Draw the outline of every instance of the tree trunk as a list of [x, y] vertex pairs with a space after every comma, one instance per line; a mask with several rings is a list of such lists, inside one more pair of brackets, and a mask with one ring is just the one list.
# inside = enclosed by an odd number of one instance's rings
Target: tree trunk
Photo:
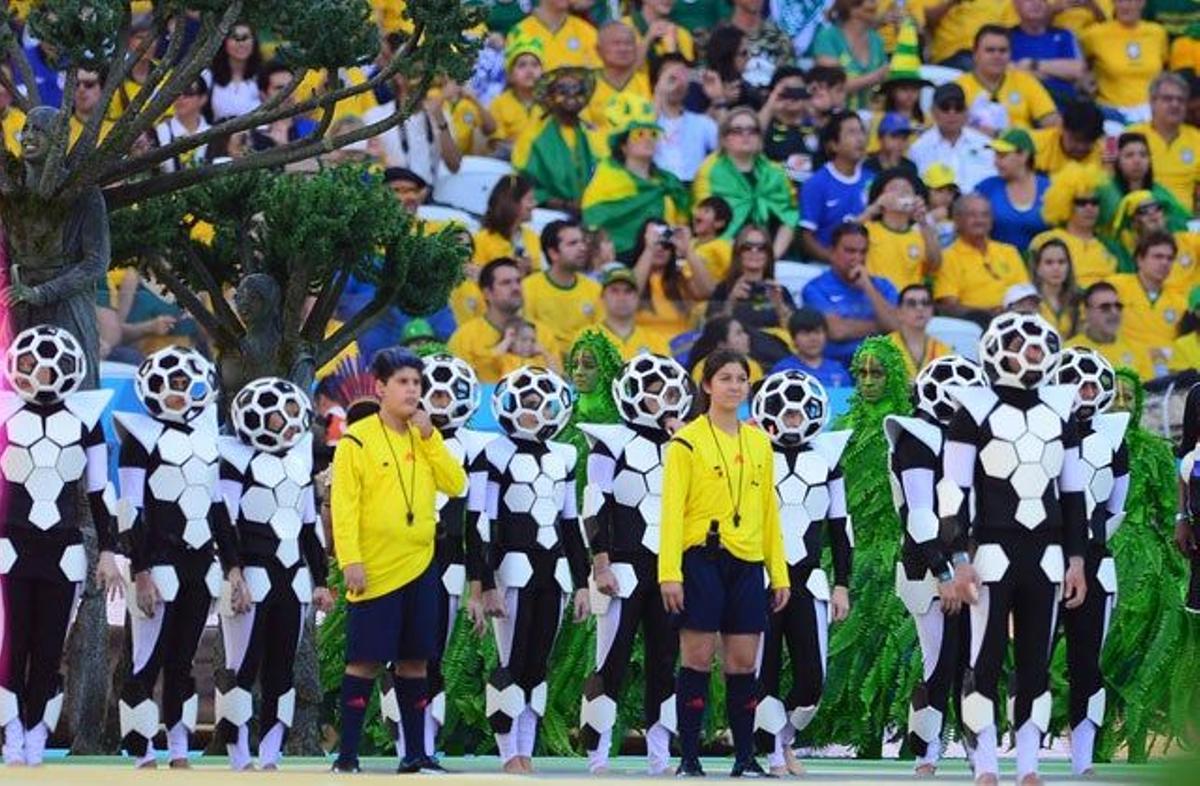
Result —
[[287, 754], [301, 756], [319, 756], [324, 754], [321, 744], [321, 710], [323, 699], [319, 676], [319, 665], [316, 642], [315, 612], [311, 610], [306, 618], [301, 641], [297, 653], [294, 672], [296, 696], [294, 720], [287, 745]]
[[115, 753], [106, 741], [104, 732], [108, 705], [109, 682], [108, 627], [104, 592], [94, 582], [94, 569], [97, 559], [96, 534], [83, 486], [80, 482], [78, 489], [81, 526], [89, 567], [80, 604], [64, 653], [64, 663], [69, 664], [66, 683], [65, 708], [72, 735], [70, 753], [92, 755]]

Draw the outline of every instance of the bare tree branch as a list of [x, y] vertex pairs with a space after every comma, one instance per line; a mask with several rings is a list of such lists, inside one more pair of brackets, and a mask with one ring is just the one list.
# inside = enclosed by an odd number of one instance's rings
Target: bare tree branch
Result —
[[5, 69], [0, 68], [0, 86], [4, 87], [12, 97], [14, 103], [18, 109], [27, 114], [33, 105], [25, 95], [20, 92], [14, 81], [9, 75]]
[[335, 271], [333, 280], [327, 284], [320, 294], [310, 310], [307, 318], [301, 328], [301, 335], [304, 339], [315, 342], [320, 341], [339, 301], [351, 274], [348, 267], [343, 267]]
[[[26, 88], [26, 106], [33, 107], [41, 104], [41, 95], [34, 75], [32, 66], [18, 36], [14, 32], [8, 51], [9, 57], [16, 63], [17, 69]], [[18, 93], [14, 90], [14, 97], [19, 97]], [[23, 107], [23, 111], [29, 111]]]
[[213, 301], [213, 310], [219, 317], [229, 325], [231, 330], [239, 337], [245, 333], [241, 320], [228, 304], [221, 286], [212, 275], [203, 261], [196, 253], [189, 238], [183, 238], [182, 242], [185, 260], [188, 268], [201, 282]]
[[323, 367], [361, 334], [367, 328], [384, 314], [389, 304], [388, 300], [381, 300], [377, 296], [364, 308], [356, 313], [325, 340], [318, 342], [315, 363], [315, 367], [319, 369]]
[[145, 258], [155, 277], [173, 293], [180, 306], [196, 319], [212, 337], [220, 348], [228, 350], [238, 348], [239, 336], [224, 321], [213, 313], [170, 268], [161, 258], [153, 255]]
[[63, 172], [63, 166], [70, 143], [69, 134], [70, 121], [74, 110], [74, 94], [78, 78], [78, 68], [70, 66], [67, 72], [62, 101], [59, 110], [59, 115], [51, 132], [51, 142], [38, 184], [30, 184], [42, 198], [49, 199], [56, 190]]
[[[104, 120], [108, 113], [114, 95], [123, 84], [132, 66], [142, 58], [152, 45], [156, 44], [160, 28], [156, 21], [152, 35], [140, 44], [135, 52], [124, 50], [115, 67], [109, 71], [98, 103], [79, 138], [68, 154], [68, 168], [74, 168], [84, 165], [94, 148]], [[123, 46], [130, 36], [131, 26], [131, 14], [129, 6], [125, 6], [121, 24], [117, 37], [118, 46]]]

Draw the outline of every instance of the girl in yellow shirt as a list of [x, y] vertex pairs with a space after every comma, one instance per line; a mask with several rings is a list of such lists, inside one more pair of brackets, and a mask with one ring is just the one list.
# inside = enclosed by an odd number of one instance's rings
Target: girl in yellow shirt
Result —
[[517, 261], [523, 275], [544, 268], [539, 234], [529, 224], [536, 201], [531, 183], [521, 175], [508, 175], [501, 179], [493, 189], [483, 221], [483, 228], [475, 235], [473, 263], [480, 265], [501, 257], [510, 257]]

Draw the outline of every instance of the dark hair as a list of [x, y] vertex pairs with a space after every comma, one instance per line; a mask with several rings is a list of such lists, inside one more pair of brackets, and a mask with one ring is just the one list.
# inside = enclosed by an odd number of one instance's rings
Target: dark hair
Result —
[[653, 57], [648, 55], [650, 84], [652, 87], [657, 85], [662, 72], [667, 65], [674, 63], [680, 64], [690, 68], [693, 64], [690, 60], [680, 53], [676, 52], [669, 52]]
[[569, 220], [556, 220], [549, 223], [544, 227], [540, 236], [540, 242], [542, 250], [548, 261], [551, 250], [557, 252], [560, 242], [561, 235], [564, 230], [575, 228], [581, 229], [580, 225], [577, 221]]
[[1141, 258], [1147, 253], [1150, 248], [1162, 245], [1170, 246], [1173, 255], [1178, 254], [1178, 246], [1174, 237], [1169, 231], [1157, 229], [1149, 232], [1139, 238], [1134, 251], [1134, 255], [1135, 259]]
[[520, 267], [516, 261], [509, 257], [499, 257], [488, 262], [481, 268], [478, 277], [478, 284], [481, 290], [490, 290], [494, 283], [494, 278], [497, 270], [503, 267], [511, 267], [519, 271]]
[[386, 384], [394, 374], [403, 369], [408, 368], [413, 369], [420, 375], [423, 368], [423, 361], [408, 349], [398, 346], [392, 346], [378, 350], [372, 357], [370, 367], [373, 376], [380, 382]]
[[977, 49], [984, 37], [991, 35], [1004, 37], [1007, 41], [1011, 41], [1011, 35], [1009, 29], [1000, 25], [994, 24], [985, 24], [977, 31], [973, 40], [973, 49]]
[[1097, 281], [1085, 289], [1082, 296], [1082, 300], [1085, 305], [1090, 304], [1090, 299], [1095, 293], [1102, 292], [1111, 292], [1118, 295], [1116, 288], [1111, 284], [1106, 281]]
[[[894, 92], [896, 88], [905, 85], [914, 84], [920, 89], [920, 81], [904, 79], [906, 80], [890, 80], [884, 83], [881, 88], [884, 98], [883, 114], [900, 111], [897, 107]], [[924, 125], [926, 116], [919, 100], [911, 109], [912, 117], [920, 127]]]
[[710, 383], [720, 369], [731, 363], [739, 365], [746, 374], [750, 374], [749, 359], [741, 353], [730, 349], [716, 349], [706, 359], [703, 367], [701, 383]]
[[738, 320], [732, 316], [718, 316], [708, 320], [703, 324], [700, 334], [696, 339], [689, 351], [687, 365], [689, 372], [693, 371], [700, 363], [718, 349], [719, 345], [727, 340], [731, 325]]
[[723, 231], [731, 224], [733, 217], [731, 207], [725, 199], [716, 195], [712, 195], [700, 201], [695, 207], [695, 209], [706, 208], [712, 211], [714, 216], [714, 220], [720, 225], [719, 230]]
[[913, 187], [914, 193], [924, 201], [928, 200], [928, 188], [919, 178], [910, 171], [897, 167], [883, 171], [872, 183], [868, 195], [868, 204], [873, 204], [883, 192], [887, 185], [896, 180], [905, 180]]
[[1069, 100], [1062, 108], [1062, 128], [1091, 142], [1098, 140], [1103, 134], [1103, 114], [1099, 108], [1093, 101]]
[[852, 120], [862, 124], [861, 119], [856, 112], [845, 110], [837, 110], [831, 114], [825, 125], [821, 128], [819, 136], [819, 148], [822, 153], [830, 157], [833, 157], [829, 150], [830, 145], [837, 143], [840, 138], [843, 125], [847, 122]]
[[794, 311], [788, 321], [788, 332], [790, 337], [800, 332], [810, 332], [818, 330], [827, 333], [827, 325], [824, 315], [818, 310], [808, 306], [803, 306]]
[[[662, 288], [664, 293], [680, 314], [687, 315], [689, 311], [682, 289], [683, 279], [682, 274], [678, 266], [674, 264], [667, 264], [661, 272], [662, 278]], [[645, 236], [646, 228], [652, 224], [666, 226], [667, 222], [663, 219], [658, 217], [651, 217], [642, 222], [637, 233], [635, 244], [631, 256], [636, 262], [646, 250]], [[641, 307], [653, 311], [653, 306], [650, 296], [650, 287], [648, 282], [640, 293]]]
[[257, 84], [260, 91], [265, 93], [268, 88], [271, 76], [277, 73], [283, 72], [291, 75], [292, 70], [282, 62], [278, 60], [272, 59], [265, 64], [258, 70], [257, 77]]
[[745, 32], [729, 23], [720, 23], [711, 32], [706, 47], [705, 55], [709, 67], [717, 73], [723, 81], [733, 81], [741, 79], [741, 74], [736, 65], [736, 56], [745, 38]]
[[806, 81], [805, 72], [800, 67], [787, 65], [776, 68], [773, 74], [769, 85], [768, 92], [772, 92], [784, 79], [799, 77], [802, 81]]
[[743, 266], [740, 258], [741, 246], [747, 233], [756, 232], [762, 235], [765, 239], [767, 261], [764, 267], [763, 274], [764, 280], [774, 279], [775, 258], [771, 235], [767, 228], [753, 223], [746, 223], [738, 232], [734, 240], [732, 257], [730, 266], [720, 284], [730, 291], [743, 274]]
[[1200, 327], [1200, 318], [1190, 309], [1185, 311], [1179, 322], [1176, 335], [1181, 336], [1196, 332]]
[[1181, 458], [1193, 450], [1200, 439], [1200, 383], [1192, 385], [1186, 396], [1183, 417], [1181, 441], [1175, 454]]
[[869, 232], [863, 224], [856, 222], [843, 222], [834, 228], [831, 235], [830, 248], [835, 248], [839, 243], [842, 238], [848, 235], [855, 235], [863, 237], [865, 239], [869, 239]]
[[806, 74], [806, 82], [810, 84], [818, 84], [828, 87], [834, 87], [845, 84], [847, 80], [847, 75], [844, 69], [840, 66], [836, 66], [814, 65]]
[[[1129, 144], [1142, 144], [1147, 150], [1148, 159], [1150, 156], [1150, 149], [1148, 141], [1145, 135], [1139, 132], [1124, 132], [1118, 138], [1117, 146], [1118, 152], [1118, 159], [1113, 168], [1113, 180], [1122, 195], [1131, 192], [1131, 187], [1128, 181], [1120, 169], [1119, 162], [1119, 152]], [[1145, 178], [1145, 190], [1151, 190], [1154, 184], [1153, 165], [1151, 157]]]
[[[212, 59], [211, 70], [214, 84], [223, 86], [228, 85], [232, 78], [232, 71], [228, 54], [226, 51], [224, 41]], [[243, 22], [238, 22], [230, 30], [230, 36], [237, 27], [245, 27], [250, 30], [254, 46], [247, 61], [244, 75], [247, 80], [256, 79], [262, 62], [262, 58], [259, 39], [256, 30], [250, 25]]]
[[900, 290], [897, 296], [897, 301], [902, 302], [905, 296], [909, 293], [915, 291], [922, 291], [932, 295], [932, 291], [929, 285], [922, 283], [914, 283], [906, 286]]
[[516, 229], [519, 217], [520, 201], [533, 189], [530, 181], [520, 175], [511, 174], [500, 178], [490, 193], [485, 214], [482, 221], [483, 228], [505, 237], [510, 236]]

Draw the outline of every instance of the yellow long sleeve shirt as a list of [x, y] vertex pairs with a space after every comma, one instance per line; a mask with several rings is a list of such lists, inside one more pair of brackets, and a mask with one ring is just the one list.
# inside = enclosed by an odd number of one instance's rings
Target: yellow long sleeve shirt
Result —
[[[665, 462], [658, 570], [660, 582], [682, 582], [682, 555], [686, 549], [704, 544], [711, 521], [717, 520], [721, 544], [733, 556], [744, 561], [764, 563], [773, 589], [791, 586], [783, 551], [779, 510], [773, 482], [773, 454], [769, 439], [761, 430], [743, 424], [736, 438], [715, 427], [705, 415], [679, 429], [668, 445]], [[735, 501], [741, 523], [734, 525]]]
[[436, 529], [435, 491], [458, 497], [466, 488], [466, 474], [460, 462], [448, 451], [438, 430], [425, 439], [414, 428], [403, 434], [386, 428], [379, 416], [359, 420], [348, 428], [336, 448], [333, 464], [332, 503], [334, 545], [340, 567], [362, 563], [366, 577], [366, 591], [348, 599], [357, 603], [387, 594], [418, 578], [433, 560]]

